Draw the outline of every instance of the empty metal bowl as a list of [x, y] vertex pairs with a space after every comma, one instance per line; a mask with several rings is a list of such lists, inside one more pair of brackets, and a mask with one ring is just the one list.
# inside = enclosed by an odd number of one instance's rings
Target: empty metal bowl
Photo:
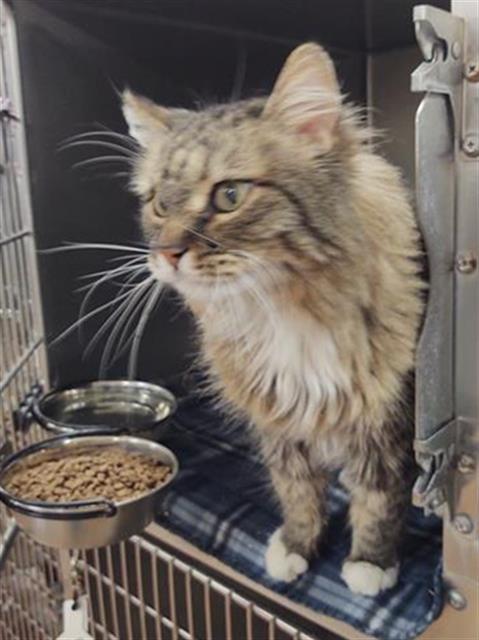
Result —
[[[114, 544], [135, 534], [139, 533], [150, 524], [154, 517], [159, 498], [178, 471], [178, 462], [174, 454], [164, 446], [147, 439], [122, 435], [116, 436], [101, 434], [79, 434], [55, 437], [28, 447], [4, 459], [0, 464], [0, 499], [6, 506], [19, 527], [39, 543], [56, 548], [91, 548]], [[73, 502], [47, 502], [31, 501], [18, 497], [7, 491], [4, 485], [7, 475], [13, 468], [29, 459], [45, 456], [56, 455], [84, 446], [91, 446], [95, 448], [117, 446], [122, 447], [131, 452], [144, 454], [170, 467], [172, 472], [169, 478], [160, 486], [131, 499], [116, 501], [99, 498]]]
[[175, 411], [177, 404], [174, 396], [161, 386], [145, 382], [125, 380], [114, 380], [110, 381], [94, 381], [55, 390], [35, 400], [33, 407], [33, 416], [46, 429], [59, 433], [85, 432], [86, 429], [107, 430], [111, 433], [128, 433], [139, 436], [151, 438], [160, 437], [162, 431]]

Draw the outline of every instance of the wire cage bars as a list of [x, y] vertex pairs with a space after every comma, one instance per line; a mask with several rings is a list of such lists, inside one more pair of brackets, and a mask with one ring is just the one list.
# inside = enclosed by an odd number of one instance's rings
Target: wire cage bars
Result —
[[223, 584], [159, 547], [156, 540], [150, 541], [135, 535], [129, 540], [113, 547], [82, 552], [79, 563], [91, 608], [90, 634], [103, 640], [192, 640], [197, 639], [214, 640], [313, 640], [312, 638]]
[[[15, 36], [12, 19], [3, 3], [0, 7], [0, 131], [0, 413], [0, 446], [15, 450], [42, 438], [41, 428], [33, 424], [29, 429], [20, 428], [20, 409], [35, 385], [45, 386], [48, 378], [47, 371], [36, 266], [25, 149]], [[58, 630], [58, 609], [61, 593], [56, 553], [33, 542], [24, 535], [19, 534], [6, 558], [5, 564], [0, 574], [0, 637], [10, 640], [45, 639], [55, 637]], [[9, 529], [9, 521], [5, 510], [0, 508], [0, 530], [5, 534]]]

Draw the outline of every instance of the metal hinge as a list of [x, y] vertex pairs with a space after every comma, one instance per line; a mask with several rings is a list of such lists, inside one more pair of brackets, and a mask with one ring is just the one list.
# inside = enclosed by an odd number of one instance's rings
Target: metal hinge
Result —
[[413, 505], [423, 508], [426, 515], [433, 513], [443, 516], [444, 508], [448, 508], [450, 514], [452, 514], [454, 501], [453, 480], [454, 464], [456, 453], [457, 423], [455, 419], [446, 424], [430, 437], [424, 440], [416, 439], [414, 445], [416, 460], [421, 469], [421, 473], [417, 479], [413, 489]]
[[433, 513], [440, 516], [447, 515], [451, 522], [456, 516], [456, 507], [463, 484], [463, 476], [475, 472], [479, 456], [479, 443], [477, 442], [478, 424], [463, 417], [457, 417], [447, 423], [428, 439], [415, 439], [414, 444], [416, 460], [421, 470], [413, 489], [413, 504], [424, 509], [426, 515]]

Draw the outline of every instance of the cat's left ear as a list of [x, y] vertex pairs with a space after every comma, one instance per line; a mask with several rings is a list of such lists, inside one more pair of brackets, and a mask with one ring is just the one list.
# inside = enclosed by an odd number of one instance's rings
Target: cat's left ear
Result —
[[314, 43], [306, 43], [295, 49], [288, 57], [278, 77], [272, 92], [268, 99], [263, 113], [264, 117], [275, 117], [287, 127], [317, 143], [326, 152], [333, 146], [336, 127], [340, 115], [341, 95], [333, 61], [322, 47]]
[[129, 128], [130, 135], [138, 141], [141, 146], [146, 147], [156, 137], [166, 132], [170, 125], [171, 115], [168, 109], [158, 105], [146, 98], [133, 93], [131, 90], [127, 89], [122, 93], [122, 107], [124, 116]]

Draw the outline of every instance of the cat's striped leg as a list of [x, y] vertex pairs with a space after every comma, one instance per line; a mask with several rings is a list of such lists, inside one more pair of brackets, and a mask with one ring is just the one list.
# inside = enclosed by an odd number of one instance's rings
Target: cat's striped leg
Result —
[[322, 479], [313, 473], [303, 452], [295, 445], [284, 443], [275, 448], [267, 457], [267, 461], [273, 485], [280, 502], [284, 520], [284, 524], [271, 536], [265, 558], [267, 571], [273, 578], [289, 582], [295, 579], [308, 569], [308, 560], [316, 551], [319, 537], [325, 523], [325, 491], [327, 478]]
[[403, 522], [409, 486], [400, 482], [395, 487], [384, 490], [358, 485], [351, 490], [350, 520], [352, 528], [352, 545], [350, 555], [343, 565], [342, 576], [351, 591], [372, 597], [396, 584], [398, 573], [398, 561], [397, 550], [398, 542], [403, 530]]

